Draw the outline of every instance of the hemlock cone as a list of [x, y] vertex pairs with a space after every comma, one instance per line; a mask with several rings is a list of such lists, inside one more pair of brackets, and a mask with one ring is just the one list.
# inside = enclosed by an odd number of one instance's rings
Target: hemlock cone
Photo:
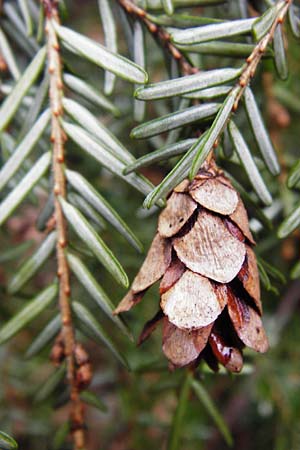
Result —
[[260, 296], [259, 276], [255, 256], [252, 248], [255, 243], [249, 228], [247, 213], [240, 197], [222, 171], [212, 161], [203, 165], [195, 179], [191, 182], [184, 180], [176, 187], [168, 198], [166, 207], [159, 216], [158, 229], [147, 256], [128, 293], [116, 309], [116, 314], [129, 310], [142, 299], [147, 289], [160, 279], [160, 309], [153, 319], [146, 323], [139, 339], [139, 343], [147, 339], [159, 322], [163, 323], [163, 351], [168, 359], [171, 367], [181, 367], [198, 363], [203, 358], [213, 370], [218, 370], [218, 362], [233, 372], [239, 372], [243, 365], [242, 349], [245, 345], [259, 352], [266, 352], [268, 348], [268, 341], [261, 321], [262, 307]]

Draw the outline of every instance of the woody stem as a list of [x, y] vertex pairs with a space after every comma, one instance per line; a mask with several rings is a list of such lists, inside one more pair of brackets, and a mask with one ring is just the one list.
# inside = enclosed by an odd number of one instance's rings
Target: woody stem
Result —
[[138, 6], [131, 0], [118, 0], [119, 3], [128, 15], [132, 16], [144, 24], [149, 31], [167, 50], [170, 54], [178, 63], [181, 68], [183, 74], [186, 75], [192, 74], [200, 71], [190, 63], [181, 51], [174, 46], [170, 39], [170, 35], [163, 27], [156, 24], [151, 20], [151, 18], [144, 9]]
[[255, 74], [258, 66], [261, 60], [267, 49], [268, 45], [272, 42], [277, 26], [282, 23], [287, 12], [293, 0], [285, 0], [283, 5], [274, 21], [270, 29], [266, 35], [260, 40], [248, 58], [247, 58], [245, 66], [239, 79], [239, 90], [238, 90], [234, 109], [236, 109], [240, 100], [243, 95], [245, 89], [248, 85]]
[[55, 0], [43, 0], [46, 20], [45, 25], [50, 83], [49, 88], [49, 92], [51, 115], [51, 140], [53, 147], [53, 155], [52, 166], [54, 181], [54, 214], [56, 225], [57, 238], [56, 251], [58, 269], [57, 273], [59, 281], [59, 303], [62, 326], [62, 336], [67, 369], [67, 379], [70, 389], [70, 397], [71, 405], [70, 418], [75, 450], [79, 450], [84, 448], [84, 434], [83, 427], [84, 423], [83, 410], [83, 406], [80, 399], [80, 393], [76, 381], [76, 366], [74, 353], [76, 342], [75, 334], [72, 319], [72, 315], [70, 299], [71, 292], [70, 281], [70, 271], [67, 259], [66, 251], [67, 239], [67, 225], [59, 199], [61, 197], [66, 199], [66, 182], [64, 161], [65, 159], [65, 152], [64, 145], [66, 138], [61, 125], [61, 118], [63, 114], [62, 98], [63, 94], [62, 69], [59, 45], [55, 30], [53, 26], [53, 22], [59, 22], [57, 3]]
[[[243, 95], [245, 90], [256, 73], [257, 68], [262, 58], [266, 51], [268, 46], [272, 41], [274, 37], [275, 32], [278, 25], [282, 24], [286, 14], [293, 1], [294, 0], [285, 0], [281, 2], [282, 4], [278, 11], [278, 14], [269, 30], [263, 38], [259, 41], [250, 55], [247, 59], [240, 76], [237, 85], [233, 89], [229, 95], [234, 91], [235, 98], [235, 102], [233, 107], [233, 111], [236, 111], [238, 109], [239, 103]], [[218, 144], [218, 138], [214, 145], [216, 147]], [[230, 118], [231, 114], [229, 114], [228, 121]]]

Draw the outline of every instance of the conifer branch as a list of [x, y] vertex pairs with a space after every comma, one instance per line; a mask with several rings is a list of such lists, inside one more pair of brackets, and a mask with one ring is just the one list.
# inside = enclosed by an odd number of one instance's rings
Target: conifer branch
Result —
[[[219, 139], [226, 125], [230, 120], [233, 112], [234, 112], [238, 109], [239, 103], [247, 87], [250, 83], [251, 79], [255, 76], [257, 68], [269, 45], [273, 40], [276, 29], [278, 25], [282, 24], [292, 2], [292, 0], [284, 0], [278, 4], [278, 12], [269, 30], [259, 41], [247, 59], [237, 83], [229, 93], [224, 102], [223, 106], [232, 99], [233, 103], [232, 108], [227, 111], [224, 111], [224, 121], [221, 116], [217, 115], [211, 127], [211, 131], [217, 124], [219, 130], [214, 138], [214, 142], [209, 146], [207, 146], [206, 152], [201, 151], [197, 153], [194, 159], [190, 173], [190, 179], [193, 179], [196, 175], [202, 164], [204, 162], [201, 156], [201, 152], [208, 155], [213, 152], [213, 149], [217, 147]], [[220, 127], [218, 122], [223, 123]]]
[[54, 180], [54, 212], [57, 234], [56, 252], [58, 268], [57, 273], [59, 281], [59, 299], [62, 327], [62, 335], [63, 345], [67, 366], [67, 380], [70, 387], [71, 413], [70, 412], [71, 428], [75, 446], [75, 450], [83, 449], [84, 445], [84, 433], [83, 428], [84, 424], [83, 411], [83, 406], [80, 399], [77, 381], [75, 354], [76, 344], [76, 340], [72, 317], [70, 298], [71, 293], [70, 280], [70, 271], [65, 249], [67, 244], [67, 226], [63, 211], [60, 202], [59, 198], [66, 198], [66, 180], [64, 163], [65, 161], [65, 152], [64, 145], [66, 137], [61, 125], [61, 118], [63, 114], [62, 98], [63, 94], [62, 68], [59, 50], [59, 45], [55, 30], [53, 26], [53, 21], [59, 23], [58, 11], [57, 9], [58, 3], [54, 0], [43, 0], [46, 19], [46, 35], [50, 81], [49, 92], [51, 112], [51, 141], [53, 144], [53, 156], [52, 165]]
[[131, 0], [118, 0], [119, 3], [128, 15], [132, 16], [143, 23], [156, 40], [158, 40], [163, 47], [167, 49], [171, 56], [177, 61], [181, 68], [183, 74], [186, 75], [197, 73], [199, 69], [193, 66], [188, 60], [182, 52], [172, 43], [170, 35], [163, 27], [158, 25], [151, 21], [151, 19], [147, 13], [144, 9], [138, 6]]
[[260, 62], [264, 55], [267, 50], [268, 46], [273, 40], [275, 31], [278, 25], [282, 24], [286, 14], [287, 14], [289, 7], [292, 3], [292, 0], [285, 0], [285, 5], [279, 11], [270, 29], [266, 34], [257, 44], [247, 59], [240, 76], [236, 88], [236, 97], [235, 102], [233, 107], [233, 111], [237, 110], [241, 99], [247, 86], [250, 84], [251, 80], [255, 75]]
[[241, 75], [239, 79], [239, 84], [240, 88], [238, 91], [234, 109], [236, 109], [238, 105], [239, 101], [243, 95], [245, 89], [249, 84], [251, 80], [254, 76], [256, 72], [258, 66], [267, 49], [268, 45], [273, 41], [275, 31], [278, 25], [282, 24], [285, 17], [291, 4], [292, 4], [292, 0], [285, 0], [285, 4], [279, 11], [270, 29], [266, 35], [261, 39], [255, 47], [253, 51], [247, 59], [243, 70]]

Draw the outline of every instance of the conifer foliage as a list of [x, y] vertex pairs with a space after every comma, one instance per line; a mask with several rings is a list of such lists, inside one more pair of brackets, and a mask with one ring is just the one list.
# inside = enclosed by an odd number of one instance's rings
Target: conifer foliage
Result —
[[[53, 396], [60, 385], [64, 393], [63, 404], [68, 404], [68, 417], [56, 434], [53, 449], [65, 448], [67, 440], [75, 450], [89, 449], [87, 406], [105, 410], [105, 406], [90, 387], [93, 377], [93, 354], [88, 353], [89, 339], [94, 340], [100, 348], [103, 344], [123, 370], [134, 370], [134, 357], [130, 358], [124, 349], [131, 346], [132, 332], [122, 314], [139, 302], [150, 287], [161, 279], [159, 312], [143, 327], [138, 343], [144, 342], [158, 325], [162, 323], [162, 348], [171, 369], [185, 367], [185, 374], [166, 444], [169, 450], [179, 448], [179, 433], [190, 390], [199, 398], [229, 445], [232, 441], [229, 430], [199, 379], [203, 371], [203, 359], [215, 373], [220, 366], [233, 373], [242, 371], [245, 346], [264, 354], [270, 345], [262, 322], [261, 280], [266, 291], [276, 291], [270, 278], [282, 281], [282, 275], [268, 262], [256, 257], [255, 243], [260, 241], [259, 230], [272, 227], [272, 220], [280, 215], [278, 238], [284, 239], [300, 225], [300, 215], [294, 192], [299, 188], [300, 164], [293, 155], [288, 163], [283, 161], [270, 137], [257, 91], [265, 69], [275, 70], [279, 79], [286, 80], [289, 75], [286, 52], [290, 39], [300, 38], [300, 7], [291, 0], [237, 1], [214, 0], [95, 0], [101, 18], [97, 22], [103, 38], [101, 43], [89, 33], [69, 25], [76, 8], [85, 8], [85, 2], [65, 2], [61, 0], [4, 0], [0, 5], [0, 62], [1, 80], [0, 133], [1, 141], [0, 208], [1, 245], [11, 231], [10, 220], [28, 205], [42, 205], [35, 225], [42, 237], [33, 252], [25, 241], [14, 248], [1, 248], [0, 262], [13, 261], [14, 267], [2, 291], [12, 304], [1, 316], [0, 345], [8, 345], [12, 338], [34, 328], [39, 318], [47, 322], [34, 335], [25, 355], [32, 360], [46, 350], [55, 369], [49, 379], [37, 394], [37, 402]], [[126, 295], [116, 309], [115, 293], [118, 284], [125, 292], [130, 283], [125, 268], [130, 266], [122, 255], [129, 244], [139, 254], [144, 248], [138, 236], [138, 221], [149, 221], [159, 209], [157, 230], [146, 258]], [[122, 205], [127, 187], [130, 193], [139, 192], [141, 209], [129, 228]], [[100, 181], [111, 178], [121, 186], [118, 211]], [[18, 444], [4, 430], [0, 435], [0, 448], [13, 449]], [[300, 106], [280, 87], [277, 97], [292, 110]], [[276, 103], [278, 123], [285, 123], [284, 111], [265, 87], [267, 99]], [[285, 209], [278, 186], [286, 181], [285, 191], [291, 207]], [[148, 166], [159, 167], [160, 181], [152, 183]], [[113, 244], [112, 229], [126, 240], [118, 250]], [[300, 263], [294, 260], [291, 276], [299, 279]], [[46, 270], [47, 274], [39, 290], [34, 280]], [[109, 290], [101, 287], [107, 276]], [[143, 347], [131, 351], [137, 356]], [[97, 270], [103, 274], [100, 283]], [[109, 327], [101, 325], [107, 319]]]

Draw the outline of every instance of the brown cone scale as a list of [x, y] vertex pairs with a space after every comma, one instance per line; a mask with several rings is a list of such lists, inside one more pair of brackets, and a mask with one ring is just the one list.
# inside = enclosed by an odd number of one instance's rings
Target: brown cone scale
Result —
[[220, 314], [222, 309], [215, 292], [211, 283], [207, 278], [193, 272], [187, 270], [173, 287], [161, 296], [161, 307], [169, 321], [181, 329], [198, 329], [213, 323]]
[[159, 323], [163, 320], [164, 316], [163, 312], [160, 309], [154, 316], [153, 318], [146, 322], [140, 335], [138, 339], [138, 345], [140, 345], [149, 338], [152, 333], [157, 327]]
[[237, 207], [233, 213], [229, 216], [232, 221], [238, 226], [244, 235], [249, 241], [250, 243], [254, 245], [255, 243], [251, 232], [249, 227], [249, 223], [247, 213], [243, 203], [240, 197], [238, 202]]
[[197, 205], [188, 194], [180, 193], [173, 192], [169, 199], [168, 199], [166, 208], [162, 212], [159, 217], [158, 224], [158, 231], [160, 236], [165, 237], [169, 237], [173, 236], [178, 233], [192, 215], [196, 209]]
[[181, 330], [168, 321], [167, 318], [164, 318], [163, 329], [163, 351], [169, 360], [177, 367], [181, 367], [189, 364], [197, 358], [207, 343], [212, 327], [212, 325], [204, 327], [199, 330], [191, 331]]
[[265, 333], [261, 319], [256, 311], [235, 295], [231, 295], [228, 300], [228, 312], [238, 336], [245, 345], [255, 350], [255, 351], [263, 353], [267, 351], [269, 346], [267, 337]]
[[250, 296], [253, 300], [260, 314], [262, 314], [262, 308], [260, 292], [259, 275], [255, 254], [250, 246], [246, 246], [246, 258], [242, 268], [238, 275], [239, 280], [241, 281], [245, 289]]
[[219, 362], [227, 369], [232, 372], [240, 372], [243, 366], [243, 359], [242, 354], [240, 350], [226, 343], [224, 339], [219, 334], [214, 331], [212, 331], [209, 338], [209, 343], [213, 353]]
[[135, 294], [144, 291], [161, 278], [169, 266], [171, 261], [171, 245], [169, 241], [164, 239], [157, 233], [153, 241], [149, 250], [146, 258], [138, 274], [133, 281], [131, 289]]
[[131, 289], [122, 300], [119, 304], [117, 308], [115, 309], [114, 314], [117, 314], [128, 311], [142, 300], [144, 293], [145, 292], [141, 292], [137, 294], [134, 294]]
[[161, 281], [160, 286], [160, 293], [161, 295], [170, 289], [181, 277], [185, 271], [186, 269], [185, 265], [178, 259], [173, 259], [173, 260], [164, 275]]
[[236, 209], [239, 199], [236, 191], [220, 182], [219, 183], [217, 179], [213, 178], [212, 179], [208, 179], [197, 188], [190, 190], [190, 194], [195, 201], [205, 208], [211, 211], [224, 215], [229, 215], [233, 213]]
[[233, 280], [240, 270], [244, 261], [246, 253], [245, 245], [235, 238], [231, 234], [220, 217], [214, 215], [202, 209], [199, 213], [198, 218], [193, 227], [186, 235], [174, 239], [173, 245], [179, 259], [191, 270], [206, 277], [218, 282], [227, 283]]
[[202, 358], [214, 370], [218, 370], [218, 364], [223, 365], [228, 371], [239, 372], [243, 365], [242, 347], [245, 345], [258, 352], [265, 352], [268, 347], [268, 342], [261, 319], [262, 309], [260, 296], [259, 277], [255, 254], [252, 247], [255, 243], [249, 227], [247, 213], [239, 194], [213, 161], [204, 164], [193, 181], [183, 180], [173, 191], [169, 197], [165, 209], [161, 212], [158, 222], [158, 230], [143, 264], [132, 285], [131, 289], [121, 302], [115, 313], [126, 311], [139, 302], [148, 288], [160, 279], [160, 309], [154, 317], [146, 323], [139, 339], [139, 344], [146, 340], [161, 322], [163, 326], [163, 351], [172, 367], [196, 366]]
[[189, 180], [185, 179], [175, 187], [173, 191], [176, 192], [180, 193], [187, 192], [190, 184]]

